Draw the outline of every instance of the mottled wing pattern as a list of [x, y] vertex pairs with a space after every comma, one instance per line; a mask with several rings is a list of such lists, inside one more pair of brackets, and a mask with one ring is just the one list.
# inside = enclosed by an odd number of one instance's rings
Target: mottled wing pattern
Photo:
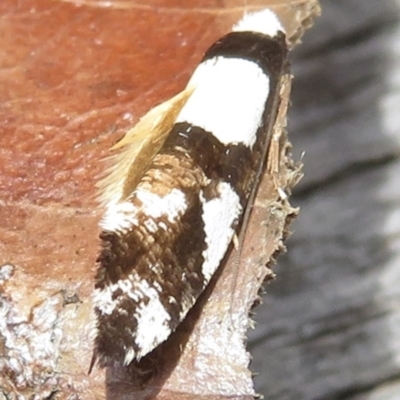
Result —
[[278, 106], [280, 81], [287, 68], [286, 56], [287, 50], [284, 31], [275, 14], [269, 10], [248, 15], [234, 27], [232, 32], [220, 39], [207, 51], [188, 84], [191, 91], [174, 117], [174, 121], [165, 140], [139, 180], [133, 184], [129, 174], [133, 167], [126, 168], [127, 176], [121, 176], [120, 191], [117, 198], [111, 193], [101, 225], [102, 250], [99, 256], [95, 287], [94, 304], [98, 322], [95, 355], [103, 366], [115, 360], [127, 364], [144, 356], [169, 337], [184, 318], [219, 266], [240, 224], [250, 196], [257, 184], [264, 165], [270, 137]]

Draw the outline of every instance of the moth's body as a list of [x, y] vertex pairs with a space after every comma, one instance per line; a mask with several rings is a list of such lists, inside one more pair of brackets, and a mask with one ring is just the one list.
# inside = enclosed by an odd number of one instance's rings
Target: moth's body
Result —
[[[131, 178], [133, 167], [129, 154], [126, 150], [103, 185], [106, 212], [101, 224], [102, 251], [98, 258], [99, 266], [96, 278], [94, 301], [98, 321], [95, 354], [102, 366], [116, 360], [126, 364], [147, 354], [170, 335], [184, 318], [219, 266], [240, 224], [250, 196], [255, 190], [264, 167], [267, 150], [279, 100], [279, 84], [286, 67], [286, 46], [283, 30], [275, 15], [269, 9], [242, 19], [231, 33], [222, 38], [209, 49], [190, 80], [183, 99], [177, 96], [171, 100], [158, 127], [165, 137], [140, 178]], [[121, 169], [125, 174], [117, 184], [115, 179]], [[127, 137], [123, 146], [130, 143]]]

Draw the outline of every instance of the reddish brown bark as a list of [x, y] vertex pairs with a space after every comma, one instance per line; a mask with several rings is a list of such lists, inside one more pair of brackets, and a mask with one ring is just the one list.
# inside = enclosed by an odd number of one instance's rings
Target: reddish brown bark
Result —
[[[156, 361], [158, 374], [140, 387], [130, 371], [94, 369], [91, 375], [87, 375], [92, 350], [93, 320], [90, 301], [98, 242], [97, 224], [101, 213], [95, 200], [95, 183], [104, 166], [101, 161], [109, 152], [109, 147], [151, 107], [181, 90], [207, 47], [243, 15], [243, 1], [223, 5], [216, 0], [196, 1], [182, 7], [179, 1], [157, 1], [138, 3], [127, 1], [100, 2], [94, 1], [3, 0], [0, 5], [0, 46], [1, 50], [0, 103], [0, 250], [0, 299], [2, 303], [0, 319], [0, 387], [3, 393], [30, 397], [33, 393], [42, 398], [53, 394], [60, 398], [98, 399], [117, 395], [117, 399], [156, 396], [161, 399], [178, 398], [177, 392], [188, 393], [181, 397], [193, 399], [198, 395], [251, 397], [253, 392], [247, 356], [241, 343], [248, 320], [247, 314], [265, 274], [271, 274], [263, 266], [281, 246], [287, 220], [294, 213], [285, 199], [280, 199], [270, 175], [265, 178], [265, 183], [247, 239], [238, 275], [229, 265], [221, 271], [222, 277], [209, 290], [191, 316]], [[315, 1], [274, 1], [274, 7], [283, 20], [293, 44], [316, 11]], [[281, 144], [281, 170], [278, 178], [281, 186], [289, 190], [296, 179], [296, 170], [286, 156], [288, 145], [283, 137]], [[280, 123], [284, 127], [284, 111]]]

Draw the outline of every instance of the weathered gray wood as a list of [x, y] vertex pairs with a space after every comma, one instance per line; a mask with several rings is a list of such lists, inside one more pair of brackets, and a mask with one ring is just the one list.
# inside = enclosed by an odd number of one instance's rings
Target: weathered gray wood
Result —
[[313, 29], [309, 31], [294, 57], [293, 105], [289, 117], [289, 132], [297, 157], [304, 149], [305, 177], [297, 189], [295, 205], [301, 206], [300, 218], [293, 226], [294, 234], [288, 242], [288, 254], [278, 260], [277, 280], [268, 286], [263, 306], [257, 309], [258, 328], [250, 334], [250, 348], [254, 357], [253, 371], [263, 371], [256, 379], [258, 391], [268, 400], [310, 400], [315, 399], [400, 400], [400, 88], [400, 2], [393, 0], [326, 0], [321, 2], [323, 14]]

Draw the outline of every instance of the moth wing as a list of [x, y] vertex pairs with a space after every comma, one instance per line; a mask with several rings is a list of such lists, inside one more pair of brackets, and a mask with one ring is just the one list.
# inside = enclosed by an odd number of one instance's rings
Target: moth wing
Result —
[[194, 87], [186, 87], [185, 89], [170, 99], [153, 108], [144, 115], [135, 126], [126, 133], [124, 137], [110, 149], [121, 151], [105, 160], [110, 164], [105, 173], [105, 176], [98, 181], [97, 185], [99, 192], [99, 202], [105, 206], [110, 203], [116, 203], [127, 197], [137, 185], [139, 181], [147, 169], [149, 165], [163, 144], [175, 121], [179, 113], [192, 93], [193, 93]]

